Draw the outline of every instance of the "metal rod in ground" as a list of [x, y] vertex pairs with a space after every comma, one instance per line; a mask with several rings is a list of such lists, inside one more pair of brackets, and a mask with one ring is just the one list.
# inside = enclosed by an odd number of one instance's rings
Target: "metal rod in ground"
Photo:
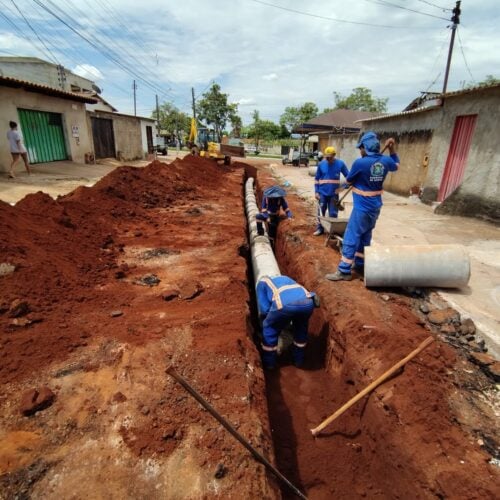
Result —
[[315, 436], [342, 414], [354, 404], [376, 388], [386, 380], [409, 361], [412, 359], [434, 341], [434, 337], [428, 337], [413, 351], [403, 359], [397, 363], [363, 390], [355, 396], [329, 417], [322, 422], [315, 428], [310, 430], [314, 437]]
[[206, 409], [214, 418], [220, 422], [222, 426], [252, 454], [256, 460], [262, 463], [274, 476], [291, 490], [300, 498], [307, 500], [307, 497], [284, 476], [261, 454], [221, 415], [176, 371], [172, 365], [171, 365], [166, 368], [166, 373], [170, 375]]

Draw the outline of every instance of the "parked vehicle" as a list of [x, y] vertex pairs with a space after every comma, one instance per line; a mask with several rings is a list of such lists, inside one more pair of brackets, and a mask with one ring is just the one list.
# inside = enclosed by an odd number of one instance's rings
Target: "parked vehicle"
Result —
[[154, 150], [158, 153], [162, 153], [160, 154], [167, 155], [168, 153], [168, 146], [166, 137], [162, 136], [156, 136], [156, 143], [154, 147]]
[[245, 153], [256, 154], [257, 156], [260, 152], [255, 145], [245, 145]]
[[282, 165], [290, 164], [300, 167], [300, 165], [309, 166], [310, 153], [304, 152], [298, 153], [300, 152], [294, 150], [291, 156], [284, 156], [282, 159]]

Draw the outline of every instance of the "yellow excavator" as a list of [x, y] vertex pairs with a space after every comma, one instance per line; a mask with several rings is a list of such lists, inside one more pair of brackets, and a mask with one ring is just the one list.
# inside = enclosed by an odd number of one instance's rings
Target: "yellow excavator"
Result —
[[225, 165], [229, 165], [232, 157], [245, 157], [244, 146], [237, 141], [236, 144], [231, 144], [232, 138], [227, 144], [218, 142], [216, 132], [205, 127], [197, 128], [196, 119], [192, 117], [189, 138], [190, 147], [192, 155], [197, 155], [218, 161], [223, 161]]

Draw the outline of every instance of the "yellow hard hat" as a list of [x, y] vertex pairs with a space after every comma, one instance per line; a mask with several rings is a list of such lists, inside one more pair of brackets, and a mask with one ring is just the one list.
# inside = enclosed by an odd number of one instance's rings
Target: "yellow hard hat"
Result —
[[333, 146], [329, 146], [325, 148], [324, 152], [324, 156], [335, 156], [336, 152], [335, 148]]

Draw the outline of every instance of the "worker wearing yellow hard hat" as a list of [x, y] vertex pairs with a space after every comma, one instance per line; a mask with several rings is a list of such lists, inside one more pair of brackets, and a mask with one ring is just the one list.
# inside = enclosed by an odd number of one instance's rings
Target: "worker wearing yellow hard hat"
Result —
[[329, 146], [324, 149], [324, 159], [318, 164], [315, 179], [315, 196], [318, 201], [318, 218], [316, 230], [313, 235], [318, 236], [323, 234], [324, 230], [319, 217], [326, 215], [327, 208], [329, 217], [337, 217], [338, 211], [336, 204], [338, 200], [338, 193], [340, 189], [340, 177], [341, 173], [345, 177], [350, 174], [344, 161], [336, 158], [336, 151], [333, 146]]

